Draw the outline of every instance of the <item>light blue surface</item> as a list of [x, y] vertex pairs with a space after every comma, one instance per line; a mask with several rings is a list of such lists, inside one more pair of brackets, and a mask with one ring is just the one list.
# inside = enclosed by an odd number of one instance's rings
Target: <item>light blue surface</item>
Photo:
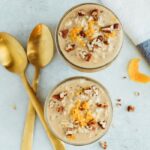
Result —
[[[46, 67], [42, 72], [38, 94], [40, 98], [43, 102], [51, 89], [59, 82], [68, 77], [80, 75], [91, 77], [99, 81], [108, 89], [114, 105], [114, 113], [113, 122], [109, 131], [102, 139], [108, 141], [108, 150], [149, 150], [150, 148], [150, 84], [141, 84], [135, 83], [127, 79], [122, 79], [123, 76], [127, 76], [127, 65], [129, 60], [134, 57], [141, 57], [133, 44], [125, 37], [123, 48], [117, 60], [108, 68], [99, 72], [93, 73], [82, 73], [75, 70], [66, 65], [57, 52], [51, 64]], [[0, 0], [0, 31], [5, 31], [10, 33], [17, 37], [23, 44], [26, 48], [26, 41], [31, 31], [36, 24], [40, 22], [47, 24], [52, 28], [53, 33], [60, 18], [68, 8], [82, 2], [91, 2], [86, 0], [39, 0]], [[15, 75], [8, 72], [0, 66], [0, 150], [20, 150], [20, 146], [25, 117], [27, 109], [28, 97], [19, 78]], [[36, 120], [33, 150], [52, 150], [51, 145], [47, 138], [39, 119]], [[98, 143], [95, 143], [90, 145], [81, 147], [76, 147], [67, 145], [67, 150], [99, 150], [101, 149]], [[144, 73], [150, 74], [150, 68], [143, 59], [140, 68]], [[136, 110], [133, 114], [126, 111], [126, 106], [130, 104], [136, 105]], [[122, 107], [118, 109], [115, 105], [117, 97], [122, 99]], [[27, 73], [31, 81], [33, 72], [33, 67], [29, 66]], [[136, 91], [139, 91], [141, 96], [137, 97], [133, 94]], [[13, 111], [12, 107], [15, 103], [17, 109]], [[95, 0], [93, 2], [99, 2]]]

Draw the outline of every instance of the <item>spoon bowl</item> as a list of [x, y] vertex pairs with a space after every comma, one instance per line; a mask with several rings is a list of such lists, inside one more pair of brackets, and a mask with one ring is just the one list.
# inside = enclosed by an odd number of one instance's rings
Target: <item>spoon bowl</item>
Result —
[[27, 60], [26, 55], [24, 49], [20, 43], [13, 37], [10, 34], [2, 32], [1, 34], [0, 32], [0, 53], [1, 53], [0, 57], [0, 61], [5, 68], [10, 71], [18, 74], [22, 73], [26, 68], [28, 63]]
[[29, 38], [27, 48], [27, 56], [30, 62], [30, 63], [39, 68], [43, 68], [44, 67], [52, 60], [53, 54], [54, 50], [53, 52], [54, 47], [53, 40], [52, 36], [47, 26], [43, 24], [38, 24], [33, 30]]

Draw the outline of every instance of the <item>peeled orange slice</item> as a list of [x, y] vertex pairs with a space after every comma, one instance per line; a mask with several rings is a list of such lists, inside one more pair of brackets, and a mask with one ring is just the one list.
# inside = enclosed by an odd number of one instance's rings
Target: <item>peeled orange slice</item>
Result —
[[146, 83], [150, 82], [150, 76], [146, 75], [145, 74], [140, 72], [139, 69], [139, 65], [140, 59], [139, 58], [135, 58], [133, 59], [129, 62], [128, 71], [128, 72], [130, 79], [136, 82]]

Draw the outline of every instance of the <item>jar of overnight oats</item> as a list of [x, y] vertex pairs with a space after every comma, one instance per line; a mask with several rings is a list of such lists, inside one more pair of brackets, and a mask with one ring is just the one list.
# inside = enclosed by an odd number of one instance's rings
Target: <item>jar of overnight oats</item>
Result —
[[99, 70], [106, 67], [113, 62], [118, 55], [122, 46], [123, 40], [123, 31], [122, 26], [119, 20], [113, 12], [109, 9], [101, 5], [92, 3], [85, 3], [72, 8], [64, 14], [58, 25], [56, 33], [56, 42], [57, 48], [59, 52], [65, 60], [67, 62], [73, 67], [81, 71], [90, 72]]
[[107, 132], [111, 122], [112, 118], [112, 105], [111, 100], [107, 91], [101, 84], [94, 80], [86, 77], [74, 77], [66, 80], [62, 82], [55, 87], [47, 98], [44, 109], [45, 117], [50, 129], [54, 134], [57, 137], [61, 140], [69, 144], [78, 145], [85, 145], [94, 142], [103, 136]]

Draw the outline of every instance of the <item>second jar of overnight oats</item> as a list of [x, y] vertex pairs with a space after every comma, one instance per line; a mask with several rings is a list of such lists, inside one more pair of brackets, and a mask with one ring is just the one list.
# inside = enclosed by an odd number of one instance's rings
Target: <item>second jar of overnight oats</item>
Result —
[[51, 130], [54, 134], [57, 137], [61, 140], [69, 144], [78, 145], [84, 145], [89, 144], [94, 142], [100, 138], [108, 131], [112, 118], [113, 111], [112, 110], [112, 105], [111, 100], [107, 91], [100, 83], [90, 78], [84, 77], [74, 77], [65, 80], [59, 84], [55, 87], [47, 98], [44, 109], [45, 113], [45, 118]]
[[56, 35], [56, 41], [57, 47], [59, 52], [66, 61], [73, 67], [81, 71], [90, 72], [96, 71], [101, 69], [107, 66], [112, 63], [112, 61], [116, 58], [119, 53], [122, 46], [123, 40], [123, 31], [122, 26], [119, 20], [113, 12], [107, 8], [101, 5], [92, 3], [85, 3], [87, 4], [82, 4], [74, 7], [67, 11], [61, 19], [57, 28]]

